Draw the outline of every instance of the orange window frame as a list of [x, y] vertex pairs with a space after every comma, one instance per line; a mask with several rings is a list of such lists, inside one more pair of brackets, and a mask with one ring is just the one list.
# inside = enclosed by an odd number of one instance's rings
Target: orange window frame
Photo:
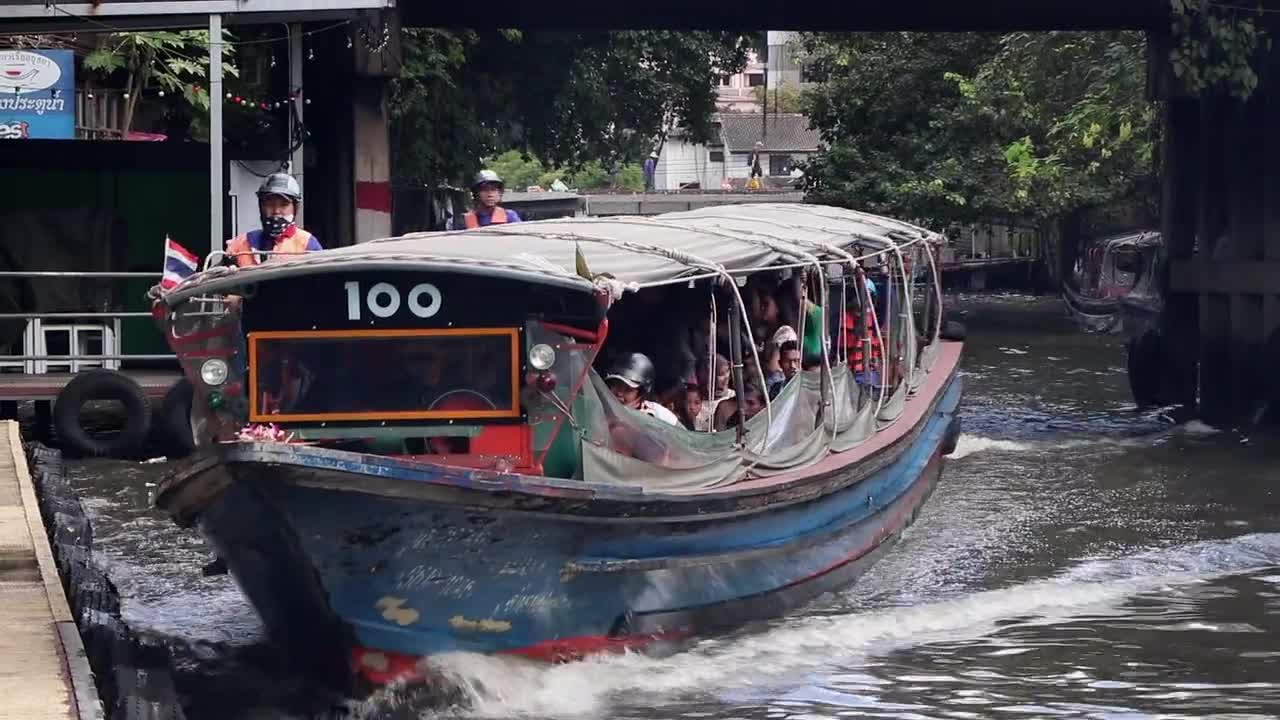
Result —
[[[501, 419], [521, 417], [520, 398], [520, 328], [484, 328], [480, 329], [371, 330], [296, 331], [261, 331], [248, 333], [249, 371], [249, 422], [284, 422], [390, 420]], [[458, 411], [440, 410], [330, 413], [260, 414], [258, 406], [259, 393], [257, 372], [258, 364], [258, 344], [260, 340], [312, 339], [412, 338], [417, 337], [461, 337], [509, 337], [512, 356], [511, 371], [511, 395], [513, 406], [509, 409]]]

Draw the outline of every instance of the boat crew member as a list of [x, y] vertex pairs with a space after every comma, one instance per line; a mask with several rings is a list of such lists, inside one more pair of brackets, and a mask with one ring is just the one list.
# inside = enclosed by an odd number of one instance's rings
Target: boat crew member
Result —
[[605, 377], [606, 382], [615, 397], [621, 404], [672, 425], [681, 425], [678, 417], [664, 406], [649, 399], [656, 372], [653, 364], [647, 356], [641, 353], [630, 353], [619, 359]]
[[517, 211], [505, 209], [501, 206], [505, 185], [501, 177], [494, 171], [486, 169], [477, 173], [471, 185], [475, 208], [464, 215], [464, 228], [471, 229], [496, 224], [504, 224], [522, 222]]
[[277, 256], [267, 253], [300, 254], [323, 249], [316, 237], [296, 224], [296, 213], [302, 197], [300, 185], [292, 175], [280, 172], [268, 176], [257, 191], [262, 228], [241, 234], [227, 242], [226, 252], [239, 267], [249, 267]]

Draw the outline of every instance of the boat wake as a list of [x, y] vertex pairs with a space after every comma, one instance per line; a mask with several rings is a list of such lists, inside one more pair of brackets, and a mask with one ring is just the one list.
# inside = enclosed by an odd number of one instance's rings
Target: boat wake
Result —
[[[793, 617], [731, 636], [701, 641], [687, 651], [664, 657], [629, 654], [554, 666], [519, 659], [467, 654], [441, 655], [434, 666], [464, 701], [449, 710], [422, 710], [422, 717], [460, 716], [473, 718], [606, 716], [614, 704], [650, 707], [693, 697], [777, 696], [792, 687], [810, 682], [813, 675], [897, 650], [937, 642], [975, 639], [1009, 629], [1124, 614], [1126, 600], [1144, 595], [1164, 596], [1220, 576], [1280, 566], [1280, 533], [1267, 533], [1152, 550], [1114, 558], [1086, 560], [1053, 577], [1007, 587], [910, 605], [873, 608], [838, 615]], [[395, 699], [386, 697], [365, 703], [358, 717], [376, 717], [377, 707]]]
[[1155, 439], [1151, 436], [1137, 436], [1125, 438], [1103, 437], [1095, 437], [1043, 440], [1018, 440], [1000, 439], [968, 434], [961, 434], [955, 451], [948, 457], [953, 460], [984, 452], [1000, 452], [1017, 453], [1050, 451], [1090, 446], [1139, 447], [1151, 445]]

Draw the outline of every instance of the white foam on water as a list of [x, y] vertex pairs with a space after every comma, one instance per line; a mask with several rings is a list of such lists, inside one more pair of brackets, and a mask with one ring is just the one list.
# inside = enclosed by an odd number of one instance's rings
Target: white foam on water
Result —
[[1220, 433], [1223, 431], [1197, 419], [1193, 419], [1177, 427], [1177, 431], [1187, 435], [1200, 436], [1211, 435]]
[[1151, 437], [1138, 436], [1129, 438], [1097, 437], [1069, 439], [1059, 439], [1032, 441], [1021, 441], [991, 438], [962, 433], [957, 442], [956, 450], [947, 457], [954, 460], [982, 452], [1039, 452], [1086, 446], [1136, 446], [1149, 445], [1154, 441]]
[[833, 616], [797, 616], [775, 622], [767, 631], [704, 640], [686, 651], [663, 658], [634, 654], [597, 657], [577, 663], [550, 665], [515, 658], [459, 653], [432, 658], [433, 665], [467, 697], [465, 716], [475, 718], [522, 717], [605, 717], [616, 699], [626, 698], [628, 704], [673, 702], [684, 694], [757, 692], [803, 681], [804, 674], [926, 643], [978, 638], [1011, 626], [1052, 624], [1084, 616], [1120, 614], [1125, 600], [1144, 593], [1167, 594], [1218, 576], [1280, 565], [1280, 533], [1249, 535], [1223, 541], [1207, 541], [1109, 559], [1088, 560], [1053, 578], [902, 607], [890, 607]]
[[1009, 440], [1003, 440], [965, 434], [961, 433], [955, 451], [947, 457], [951, 459], [959, 459], [976, 453], [988, 451], [1023, 452], [1036, 449], [1036, 444], [1028, 442], [1021, 442]]

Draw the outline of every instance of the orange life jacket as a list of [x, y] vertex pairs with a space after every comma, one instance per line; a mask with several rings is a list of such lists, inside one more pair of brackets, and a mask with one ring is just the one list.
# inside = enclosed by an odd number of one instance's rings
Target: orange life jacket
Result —
[[[234, 256], [237, 264], [241, 267], [247, 267], [259, 264], [258, 251], [253, 247], [246, 232], [228, 241], [226, 252]], [[296, 228], [292, 234], [279, 238], [270, 252], [277, 253], [300, 254], [306, 253], [312, 234], [300, 228]], [[276, 256], [267, 256], [268, 261]]]
[[845, 342], [849, 352], [849, 360], [850, 368], [856, 373], [866, 372], [866, 352], [864, 346], [864, 339], [869, 340], [870, 346], [871, 366], [878, 366], [882, 356], [882, 348], [881, 339], [874, 333], [865, 335], [860, 327], [860, 316], [846, 311], [844, 320]]
[[[498, 206], [493, 209], [490, 224], [506, 224], [508, 221], [507, 213], [502, 207]], [[468, 212], [464, 215], [465, 227], [468, 229], [473, 229], [481, 227], [477, 213], [473, 210]]]

